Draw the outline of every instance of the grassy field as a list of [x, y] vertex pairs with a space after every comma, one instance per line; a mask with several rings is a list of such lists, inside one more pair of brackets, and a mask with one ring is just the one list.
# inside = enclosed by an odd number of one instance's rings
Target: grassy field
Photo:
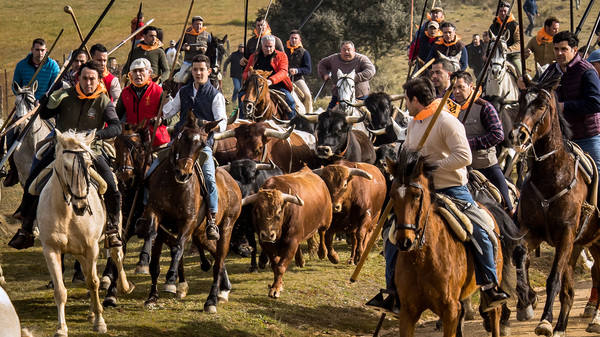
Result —
[[[270, 269], [257, 273], [247, 274], [248, 260], [231, 254], [226, 262], [233, 286], [230, 302], [219, 306], [216, 316], [201, 312], [212, 280], [211, 274], [200, 271], [197, 254], [186, 258], [186, 270], [190, 287], [189, 296], [181, 302], [169, 297], [160, 298], [161, 308], [150, 312], [142, 307], [150, 286], [150, 277], [132, 275], [140, 242], [134, 241], [126, 262], [126, 271], [137, 286], [133, 294], [120, 299], [120, 307], [105, 311], [110, 336], [360, 336], [372, 334], [378, 316], [362, 306], [383, 284], [384, 261], [378, 246], [373, 250], [358, 282], [354, 285], [347, 282], [354, 267], [343, 264], [335, 265], [313, 258], [308, 260], [305, 268], [292, 267], [284, 277], [284, 290], [279, 300], [267, 298], [267, 287], [272, 281], [273, 275]], [[41, 36], [51, 42], [62, 26], [66, 31], [52, 56], [57, 59], [79, 44], [78, 39], [70, 18], [62, 9], [67, 4], [73, 7], [83, 31], [87, 32], [108, 1], [95, 2], [79, 0], [66, 3], [30, 0], [25, 7], [21, 2], [0, 0], [0, 46], [0, 69], [7, 69], [10, 81], [15, 64], [26, 55], [34, 38]], [[14, 221], [8, 216], [13, 212], [21, 193], [19, 188], [2, 189], [0, 208], [0, 260], [8, 283], [7, 290], [13, 300], [23, 325], [32, 329], [36, 336], [52, 336], [56, 323], [56, 308], [53, 301], [53, 292], [45, 287], [49, 278], [39, 245], [24, 252], [14, 251], [5, 245], [16, 229]], [[203, 15], [209, 30], [220, 36], [228, 33], [233, 48], [243, 39], [243, 0], [196, 1], [193, 15]], [[111, 48], [129, 33], [130, 20], [135, 15], [139, 2], [128, 0], [118, 0], [93, 38], [92, 43], [101, 42]], [[181, 0], [163, 1], [144, 1], [145, 19], [156, 18], [155, 25], [164, 29], [165, 42], [179, 36], [189, 3]], [[493, 13], [488, 5], [449, 5], [444, 1], [447, 19], [458, 24], [460, 34], [467, 42], [474, 32], [480, 33], [489, 26]], [[96, 336], [86, 318], [88, 303], [85, 288], [70, 285], [72, 258], [67, 257], [66, 283], [68, 288], [67, 320], [72, 336]], [[374, 89], [398, 94], [406, 75], [406, 41], [399, 41], [397, 52], [378, 63], [378, 74], [371, 84]], [[555, 15], [564, 20], [563, 28], [568, 27], [568, 1], [539, 2], [542, 15], [538, 20], [538, 26], [546, 15]], [[533, 259], [532, 281], [539, 286], [544, 283], [552, 258], [551, 250], [545, 248], [540, 259]], [[600, 5], [596, 3], [581, 36], [587, 38], [593, 18], [600, 10]], [[343, 261], [350, 255], [345, 243], [337, 240], [336, 247]], [[268, 1], [250, 1], [250, 19], [260, 6], [266, 5]], [[158, 285], [163, 283], [168, 261], [163, 253], [162, 273]], [[129, 47], [124, 47], [116, 54], [120, 62], [124, 62]], [[224, 78], [225, 92], [231, 92], [231, 82]], [[397, 322], [385, 321], [384, 328], [391, 329]], [[325, 105], [328, 99], [322, 98], [317, 105]], [[578, 279], [588, 274], [578, 270]], [[576, 14], [577, 19], [583, 11], [582, 7]], [[0, 84], [4, 86], [2, 70]], [[424, 319], [434, 319], [430, 313]]]

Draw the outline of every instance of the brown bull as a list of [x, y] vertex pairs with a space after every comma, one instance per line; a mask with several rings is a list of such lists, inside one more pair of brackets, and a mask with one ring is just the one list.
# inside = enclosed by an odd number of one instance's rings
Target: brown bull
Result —
[[[285, 132], [278, 131], [270, 128], [268, 124], [262, 122], [242, 124], [234, 128], [215, 135], [215, 139], [221, 141], [225, 141], [229, 139], [236, 139], [235, 152], [235, 160], [244, 159], [249, 159], [264, 162], [271, 160], [286, 173], [294, 172], [299, 170], [306, 164], [310, 166], [314, 165], [315, 157], [313, 152], [300, 136], [293, 133], [292, 127]], [[216, 154], [218, 160], [223, 163], [219, 158], [220, 154]]]
[[349, 263], [358, 263], [379, 217], [387, 191], [385, 178], [377, 167], [366, 163], [356, 163], [345, 161], [339, 161], [335, 163], [314, 171], [326, 182], [331, 197], [333, 209], [333, 221], [325, 236], [325, 243], [328, 252], [327, 256], [331, 262], [335, 264], [339, 263], [339, 258], [332, 245], [333, 239], [337, 232], [348, 232], [352, 248]]
[[291, 260], [295, 255], [297, 265], [303, 266], [304, 262], [299, 244], [311, 237], [318, 231], [320, 235], [319, 256], [325, 256], [326, 250], [324, 243], [324, 235], [331, 222], [332, 216], [332, 205], [326, 185], [320, 177], [307, 168], [305, 168], [298, 172], [269, 178], [258, 192], [243, 199], [242, 205], [253, 204], [252, 219], [263, 250], [268, 255], [274, 274], [274, 283], [270, 286], [269, 297], [278, 298], [283, 287], [282, 278]]

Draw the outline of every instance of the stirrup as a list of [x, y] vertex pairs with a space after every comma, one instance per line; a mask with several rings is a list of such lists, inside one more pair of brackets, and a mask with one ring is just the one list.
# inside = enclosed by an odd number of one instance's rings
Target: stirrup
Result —
[[121, 239], [118, 234], [119, 233], [106, 233], [105, 244], [105, 248], [114, 248], [121, 247], [123, 244]]

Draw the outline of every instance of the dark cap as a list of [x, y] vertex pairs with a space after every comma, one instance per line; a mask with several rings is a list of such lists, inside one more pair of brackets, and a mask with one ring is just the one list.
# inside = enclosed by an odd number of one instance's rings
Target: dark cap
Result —
[[507, 1], [501, 1], [500, 4], [500, 8], [504, 7], [506, 8], [510, 8], [511, 6], [511, 4]]
[[202, 22], [204, 21], [202, 17], [198, 15], [199, 16], [196, 16], [192, 17], [192, 22], [197, 21], [202, 21]]

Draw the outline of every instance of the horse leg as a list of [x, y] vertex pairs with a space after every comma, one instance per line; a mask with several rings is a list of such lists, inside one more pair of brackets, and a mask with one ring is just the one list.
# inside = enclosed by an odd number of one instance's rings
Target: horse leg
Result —
[[186, 221], [179, 234], [176, 242], [171, 248], [171, 261], [169, 269], [166, 275], [166, 281], [164, 289], [165, 292], [176, 294], [176, 286], [177, 272], [179, 263], [183, 256], [185, 245], [190, 235], [194, 228], [194, 225], [196, 221], [196, 217], [192, 217], [192, 219]]
[[566, 265], [561, 282], [560, 300], [561, 308], [554, 331], [554, 336], [565, 336], [565, 332], [567, 327], [569, 314], [572, 307], [574, 295], [574, 288], [573, 269], [577, 262], [581, 248], [574, 248], [568, 265]]
[[573, 247], [574, 236], [571, 231], [567, 230], [563, 235], [555, 250], [555, 255], [552, 268], [546, 282], [546, 301], [540, 322], [534, 331], [538, 335], [552, 336], [553, 332], [552, 327], [553, 314], [552, 309], [555, 298], [560, 289], [560, 285], [564, 272], [572, 253]]
[[339, 257], [336, 251], [334, 250], [333, 245], [333, 240], [335, 236], [334, 230], [330, 228], [325, 233], [324, 239], [327, 253], [327, 256], [331, 263], [336, 264], [340, 263], [339, 262]]
[[65, 315], [65, 306], [67, 299], [67, 291], [64, 285], [62, 271], [61, 255], [59, 250], [48, 247], [44, 247], [43, 252], [54, 287], [54, 297], [58, 312], [58, 326], [54, 337], [64, 337], [68, 336], [68, 330]]
[[187, 296], [187, 291], [188, 293], [189, 287], [187, 281], [185, 280], [184, 267], [184, 257], [182, 256], [180, 263], [179, 261], [178, 272], [178, 282], [177, 286], [176, 295], [179, 300], [181, 300]]
[[84, 275], [82, 271], [82, 267], [80, 262], [77, 258], [74, 263], [74, 274], [72, 279], [72, 283], [78, 283], [85, 282], [85, 280]]
[[160, 273], [160, 256], [162, 251], [163, 241], [162, 236], [157, 236], [152, 246], [150, 265], [151, 284], [151, 288], [148, 299], [144, 303], [144, 307], [151, 309], [155, 307], [159, 297], [158, 293], [157, 284], [158, 277]]
[[135, 274], [141, 274], [145, 275], [149, 274], [150, 252], [152, 248], [152, 245], [157, 236], [157, 232], [153, 231], [148, 237], [144, 239], [144, 242], [139, 255], [139, 260], [136, 266]]
[[[513, 253], [513, 260], [516, 267], [517, 285], [516, 283], [517, 303], [517, 321], [526, 321], [532, 319], [534, 316], [534, 311], [533, 304], [530, 300], [530, 292], [534, 291], [530, 285], [528, 275], [529, 258], [527, 250], [524, 246], [518, 244]], [[534, 297], [535, 299], [535, 292]]]
[[441, 316], [443, 331], [443, 337], [452, 337], [456, 336], [456, 333], [458, 328], [459, 318], [461, 310], [461, 303], [457, 300], [450, 300], [450, 302], [444, 307], [446, 307]]
[[[230, 219], [226, 218], [222, 222], [221, 226], [220, 226], [222, 234], [216, 244], [216, 248], [214, 252], [215, 261], [213, 267], [213, 282], [208, 296], [204, 306], [204, 311], [208, 313], [217, 313], [217, 304], [220, 298], [224, 302], [228, 301], [228, 295], [231, 288], [231, 285], [225, 270], [225, 257], [227, 256], [230, 245], [231, 233]], [[222, 284], [226, 289], [222, 292], [220, 288]], [[228, 281], [224, 282], [223, 277]]]
[[588, 306], [590, 307], [589, 311], [591, 311], [593, 319], [589, 324], [585, 332], [596, 333], [600, 333], [600, 310], [598, 310], [599, 301], [598, 300], [598, 289], [600, 289], [600, 246], [598, 243], [594, 243], [588, 248], [594, 260], [594, 264], [591, 271], [592, 277], [592, 287], [591, 294], [586, 307], [585, 311], [588, 311]]
[[0, 285], [1, 287], [5, 287], [6, 285], [5, 277], [4, 277], [2, 268], [1, 267], [0, 265]]
[[397, 316], [400, 329], [399, 330], [399, 336], [404, 337], [414, 337], [417, 322], [419, 317], [421, 313], [417, 313], [410, 311], [405, 305], [401, 305], [399, 314]]
[[124, 251], [123, 247], [114, 247], [110, 248], [110, 252], [111, 256], [116, 268], [116, 276], [114, 280], [116, 283], [118, 292], [122, 294], [130, 294], [136, 286], [132, 282], [128, 281], [124, 268], [123, 264], [124, 258]]
[[100, 304], [99, 295], [99, 279], [97, 273], [96, 263], [99, 253], [99, 249], [98, 245], [93, 245], [88, 248], [88, 253], [84, 256], [80, 256], [85, 276], [87, 286], [90, 293], [90, 312], [87, 318], [94, 323], [93, 330], [102, 333], [106, 333], [107, 329], [105, 322], [102, 315], [104, 310]]
[[232, 287], [225, 265], [223, 265], [220, 281], [218, 297], [219, 302], [228, 302], [228, 297]]

